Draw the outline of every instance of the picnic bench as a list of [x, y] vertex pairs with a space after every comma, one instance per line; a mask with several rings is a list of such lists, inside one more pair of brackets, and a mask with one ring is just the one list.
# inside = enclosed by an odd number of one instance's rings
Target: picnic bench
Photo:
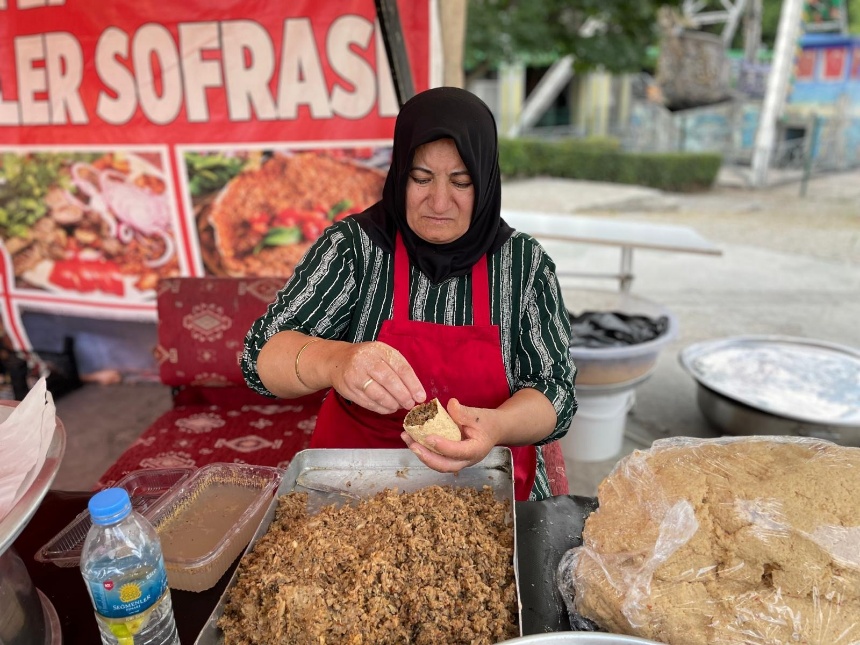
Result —
[[504, 220], [516, 229], [528, 233], [538, 239], [544, 238], [577, 243], [589, 243], [620, 247], [620, 268], [618, 273], [578, 272], [562, 270], [557, 273], [560, 277], [567, 276], [617, 279], [621, 292], [629, 292], [633, 279], [633, 250], [638, 249], [718, 255], [722, 254], [722, 250], [690, 227], [565, 214], [509, 210], [503, 209], [501, 214]]

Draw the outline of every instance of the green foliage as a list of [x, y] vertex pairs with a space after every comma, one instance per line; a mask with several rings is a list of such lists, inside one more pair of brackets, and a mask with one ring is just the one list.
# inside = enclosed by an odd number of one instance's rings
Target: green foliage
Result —
[[778, 28], [780, 12], [782, 5], [782, 0], [763, 0], [762, 6], [761, 27], [761, 32], [762, 44], [771, 49], [775, 43]]
[[[682, 0], [579, 0], [575, 3], [570, 0], [468, 0], [467, 26], [464, 59], [464, 68], [468, 71], [496, 69], [500, 63], [519, 61], [551, 61], [571, 53], [578, 72], [599, 68], [614, 72], [636, 71], [653, 65], [647, 54], [648, 47], [658, 43], [657, 10], [664, 5], [679, 7]], [[762, 17], [762, 44], [771, 49], [776, 39], [782, 0], [763, 0]], [[845, 0], [850, 33], [860, 33], [860, 0]], [[588, 36], [579, 35], [580, 29], [590, 17], [604, 26]], [[741, 38], [743, 29], [740, 25], [737, 38]]]
[[[517, 60], [555, 59], [572, 53], [577, 72], [600, 67], [612, 72], [637, 71], [646, 62], [646, 48], [658, 41], [656, 18], [659, 7], [666, 4], [678, 7], [682, 0], [579, 0], [575, 3], [568, 0], [469, 0], [464, 65], [467, 70], [495, 68], [501, 63]], [[580, 30], [589, 18], [598, 26], [587, 35], [580, 35]]]
[[849, 32], [852, 34], [860, 34], [860, 0], [847, 0], [847, 14], [849, 26]]
[[688, 192], [706, 189], [713, 185], [722, 161], [720, 155], [707, 153], [630, 153], [622, 151], [616, 141], [607, 139], [549, 141], [530, 139], [500, 139], [500, 168], [504, 177], [526, 177], [543, 175], [576, 179], [640, 185], [676, 192]]

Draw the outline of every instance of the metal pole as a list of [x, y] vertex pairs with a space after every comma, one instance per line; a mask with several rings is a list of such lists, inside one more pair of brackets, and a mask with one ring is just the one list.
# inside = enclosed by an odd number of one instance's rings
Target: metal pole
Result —
[[758, 62], [758, 53], [761, 43], [761, 20], [763, 0], [753, 0], [748, 7], [745, 17], [744, 42], [744, 59], [747, 63], [754, 64]]
[[620, 280], [620, 290], [625, 293], [629, 293], [631, 288], [632, 282], [634, 277], [632, 269], [633, 257], [633, 248], [629, 246], [624, 246], [621, 250], [621, 270], [619, 278]]
[[514, 138], [520, 136], [523, 130], [534, 125], [545, 112], [551, 103], [565, 87], [573, 75], [573, 56], [567, 55], [554, 62], [543, 76], [524, 102], [521, 112], [517, 121], [507, 132], [507, 137]]
[[396, 0], [375, 0], [377, 18], [378, 18], [399, 104], [401, 106], [415, 94], [412, 74], [404, 39]]
[[812, 123], [812, 130], [810, 136], [810, 143], [806, 151], [806, 156], [804, 162], [804, 171], [801, 183], [800, 192], [801, 198], [806, 196], [808, 182], [810, 177], [813, 162], [818, 146], [822, 119], [820, 115], [815, 114]]
[[759, 187], [766, 185], [767, 174], [774, 148], [777, 120], [782, 111], [794, 62], [794, 51], [800, 28], [804, 0], [783, 0], [780, 16], [772, 66], [768, 79], [755, 139], [752, 162], [752, 186]]

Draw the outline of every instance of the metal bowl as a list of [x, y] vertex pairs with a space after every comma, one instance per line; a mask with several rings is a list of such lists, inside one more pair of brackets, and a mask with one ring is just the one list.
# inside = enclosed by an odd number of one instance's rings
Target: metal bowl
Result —
[[841, 445], [860, 447], [860, 426], [840, 426], [806, 423], [761, 411], [720, 394], [700, 384], [697, 388], [697, 403], [702, 413], [718, 430], [735, 435], [807, 436], [831, 441]]
[[679, 356], [682, 366], [698, 382], [697, 401], [702, 413], [715, 427], [724, 432], [737, 435], [797, 435], [826, 439], [843, 445], [860, 446], [860, 352], [848, 347], [816, 340], [778, 336], [743, 336], [694, 344], [684, 349]]
[[[57, 424], [42, 467], [29, 487], [18, 502], [0, 522], [0, 615], [0, 643], [34, 643], [52, 645], [63, 642], [57, 613], [50, 600], [34, 586], [24, 563], [13, 547], [13, 542], [27, 525], [42, 501], [57, 473], [65, 450], [66, 434], [62, 421], [57, 417]], [[19, 402], [0, 400], [0, 418], [5, 420]]]
[[592, 632], [558, 632], [525, 636], [502, 642], [505, 644], [530, 645], [660, 645], [653, 641], [626, 635]]

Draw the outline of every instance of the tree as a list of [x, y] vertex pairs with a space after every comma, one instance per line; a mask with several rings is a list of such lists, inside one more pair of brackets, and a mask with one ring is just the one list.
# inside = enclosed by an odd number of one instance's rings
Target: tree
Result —
[[576, 71], [600, 68], [614, 72], [636, 71], [642, 68], [648, 47], [658, 42], [657, 11], [663, 5], [679, 6], [680, 0], [525, 0], [469, 0], [464, 65], [470, 76], [480, 75], [502, 63], [518, 60], [551, 62], [559, 57], [572, 54]]
[[852, 34], [860, 34], [860, 0], [847, 0], [847, 11], [849, 26], [849, 32]]

